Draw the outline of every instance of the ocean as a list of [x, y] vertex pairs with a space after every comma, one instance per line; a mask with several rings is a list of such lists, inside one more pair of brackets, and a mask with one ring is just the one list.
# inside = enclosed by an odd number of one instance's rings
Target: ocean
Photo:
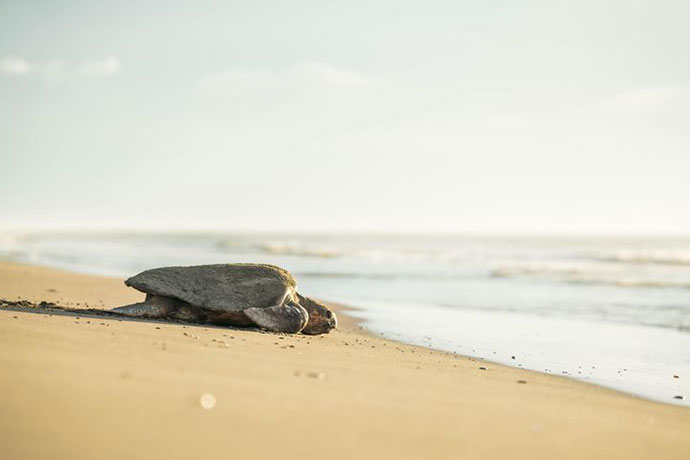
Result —
[[357, 307], [353, 314], [372, 332], [389, 338], [522, 368], [562, 375], [659, 401], [690, 406], [690, 238], [475, 236], [424, 235], [161, 233], [1, 233], [0, 258], [67, 269], [76, 272], [126, 277], [146, 269], [159, 266], [243, 262], [271, 263], [287, 268], [296, 276], [301, 293]]

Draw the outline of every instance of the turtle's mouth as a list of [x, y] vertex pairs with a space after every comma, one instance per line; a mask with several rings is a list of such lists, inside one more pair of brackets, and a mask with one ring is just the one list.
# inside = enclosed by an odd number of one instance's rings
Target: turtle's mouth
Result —
[[336, 314], [329, 310], [327, 319], [328, 323], [328, 330], [334, 329], [337, 328], [337, 319]]

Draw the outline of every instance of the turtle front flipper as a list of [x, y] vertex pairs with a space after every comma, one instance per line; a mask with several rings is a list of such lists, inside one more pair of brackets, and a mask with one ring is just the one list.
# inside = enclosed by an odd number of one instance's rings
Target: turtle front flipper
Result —
[[251, 308], [244, 310], [244, 314], [260, 327], [273, 332], [292, 333], [298, 333], [307, 325], [309, 318], [307, 311], [299, 305], [292, 303], [274, 306], [265, 308]]

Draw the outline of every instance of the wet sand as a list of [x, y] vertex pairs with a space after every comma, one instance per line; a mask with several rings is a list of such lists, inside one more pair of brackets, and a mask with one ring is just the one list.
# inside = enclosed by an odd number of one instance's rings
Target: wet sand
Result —
[[[651, 402], [567, 379], [477, 361], [472, 359], [392, 342], [368, 335], [340, 311], [341, 329], [326, 336], [292, 336], [163, 322], [122, 320], [106, 317], [0, 309], [0, 455], [3, 459], [154, 458], [258, 458], [276, 456], [291, 458], [627, 458], [690, 459], [690, 409]], [[142, 299], [142, 294], [125, 287], [122, 280], [73, 274], [52, 269], [0, 262], [0, 298], [34, 302], [47, 301], [74, 308], [109, 308]]]

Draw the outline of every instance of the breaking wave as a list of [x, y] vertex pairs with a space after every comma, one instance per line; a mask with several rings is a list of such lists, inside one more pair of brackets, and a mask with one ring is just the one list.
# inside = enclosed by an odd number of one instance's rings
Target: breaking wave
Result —
[[256, 245], [259, 250], [271, 254], [290, 255], [329, 258], [339, 257], [343, 255], [343, 252], [334, 246], [329, 246], [307, 245], [296, 242], [270, 241]]
[[554, 263], [550, 264], [517, 264], [490, 268], [490, 276], [496, 278], [523, 278], [572, 284], [608, 285], [621, 287], [640, 288], [671, 288], [690, 289], [690, 270], [685, 277], [675, 276], [670, 278], [666, 272], [644, 272], [628, 273], [624, 270], [607, 270], [605, 266], [593, 264], [581, 264]]
[[330, 259], [348, 257], [370, 260], [449, 261], [456, 261], [467, 260], [471, 257], [464, 254], [460, 255], [451, 251], [409, 246], [378, 245], [369, 241], [363, 244], [356, 240], [344, 242], [332, 243], [325, 241], [312, 240], [307, 238], [298, 240], [282, 239], [271, 239], [241, 240], [229, 238], [218, 241], [218, 248], [225, 251], [240, 252], [257, 252], [269, 255], [307, 257]]
[[644, 250], [623, 249], [615, 251], [607, 251], [589, 254], [595, 260], [606, 262], [637, 264], [685, 265], [690, 266], [690, 249], [662, 250]]

